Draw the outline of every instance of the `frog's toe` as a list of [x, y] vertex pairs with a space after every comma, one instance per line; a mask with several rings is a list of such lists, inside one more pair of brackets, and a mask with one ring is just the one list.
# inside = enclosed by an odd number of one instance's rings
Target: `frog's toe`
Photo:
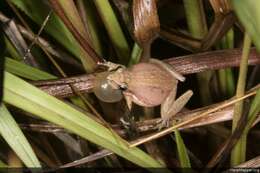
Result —
[[131, 124], [130, 123], [130, 122], [125, 121], [123, 117], [122, 118], [121, 116], [120, 121], [124, 127], [125, 129], [129, 129]]
[[158, 130], [160, 131], [162, 128], [169, 127], [170, 123], [169, 119], [159, 119], [161, 120], [156, 122], [160, 123], [158, 125]]
[[157, 126], [159, 123], [160, 125], [163, 120], [162, 119], [158, 119], [156, 122]]

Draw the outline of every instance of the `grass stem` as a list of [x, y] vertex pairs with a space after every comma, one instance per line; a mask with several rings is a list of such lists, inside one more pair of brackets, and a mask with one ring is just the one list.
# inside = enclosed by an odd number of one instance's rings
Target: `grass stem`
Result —
[[[246, 79], [247, 74], [249, 51], [250, 53], [251, 40], [248, 34], [246, 33], [244, 37], [244, 42], [242, 55], [240, 65], [238, 82], [237, 84], [236, 97], [240, 97], [244, 95], [245, 91]], [[245, 144], [246, 138], [247, 137], [243, 134], [239, 140], [236, 145], [233, 149], [231, 155], [231, 165], [234, 166], [239, 164], [245, 161], [246, 148]], [[240, 101], [235, 104], [234, 109], [233, 122], [232, 127], [232, 131], [234, 131], [241, 116], [243, 111], [243, 101]]]

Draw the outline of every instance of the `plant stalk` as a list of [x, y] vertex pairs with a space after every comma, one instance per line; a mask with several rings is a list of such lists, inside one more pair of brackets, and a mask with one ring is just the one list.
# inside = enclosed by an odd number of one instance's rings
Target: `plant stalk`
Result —
[[[207, 34], [207, 27], [205, 15], [203, 9], [203, 5], [202, 0], [183, 0], [187, 21], [188, 27], [191, 34], [194, 38], [201, 39]], [[210, 104], [212, 100], [209, 88], [209, 82], [212, 75], [212, 72], [208, 72], [198, 73], [197, 76], [198, 83], [199, 87], [199, 91], [202, 105]]]
[[[247, 74], [249, 51], [250, 53], [251, 40], [248, 34], [246, 33], [245, 32], [243, 50], [240, 65], [238, 82], [237, 84], [236, 97], [240, 97], [244, 95], [245, 91], [246, 79]], [[236, 145], [233, 149], [231, 155], [231, 166], [234, 166], [239, 164], [245, 161], [246, 147], [246, 142], [245, 144], [246, 139], [246, 135], [242, 134], [241, 138], [239, 140]], [[232, 132], [234, 131], [241, 116], [242, 116], [243, 108], [243, 101], [241, 101], [236, 103], [234, 107], [234, 111], [232, 127]]]

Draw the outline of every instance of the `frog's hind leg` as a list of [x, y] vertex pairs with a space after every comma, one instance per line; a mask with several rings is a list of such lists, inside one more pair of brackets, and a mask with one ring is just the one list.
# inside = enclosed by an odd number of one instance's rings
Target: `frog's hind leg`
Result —
[[132, 139], [138, 136], [139, 133], [138, 130], [136, 123], [135, 116], [134, 118], [132, 110], [133, 106], [133, 96], [130, 92], [124, 91], [126, 92], [123, 92], [125, 99], [126, 109], [123, 115], [124, 116], [120, 118], [120, 121], [126, 130], [129, 137]]
[[156, 59], [151, 58], [148, 60], [152, 63], [158, 64], [160, 66], [166, 70], [175, 78], [182, 82], [186, 81], [185, 80], [185, 77], [174, 69], [172, 66], [167, 63], [161, 61]]
[[194, 93], [190, 90], [187, 91], [177, 99], [175, 100], [172, 99], [171, 96], [175, 96], [176, 92], [172, 91], [165, 101], [161, 106], [161, 115], [162, 121], [160, 127], [160, 128], [169, 126], [169, 120], [180, 111], [181, 111], [186, 104], [189, 100], [193, 94]]

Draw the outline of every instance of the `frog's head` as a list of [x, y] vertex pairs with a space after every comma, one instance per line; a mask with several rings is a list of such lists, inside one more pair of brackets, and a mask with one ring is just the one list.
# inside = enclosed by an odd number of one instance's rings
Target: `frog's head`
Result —
[[127, 79], [125, 77], [125, 69], [121, 68], [118, 69], [107, 76], [108, 83], [110, 84], [112, 88], [116, 89], [120, 89], [124, 90], [127, 89]]

